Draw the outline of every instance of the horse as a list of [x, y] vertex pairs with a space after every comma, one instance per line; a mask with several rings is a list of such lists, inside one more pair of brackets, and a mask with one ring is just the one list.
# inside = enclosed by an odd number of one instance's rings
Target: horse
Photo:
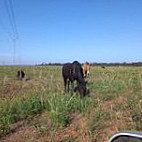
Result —
[[77, 86], [74, 91], [77, 91], [78, 90], [81, 95], [85, 96], [86, 92], [86, 84], [84, 79], [83, 70], [81, 64], [77, 61], [72, 62], [74, 63], [67, 63], [63, 65], [62, 70], [62, 74], [64, 82], [65, 91], [66, 91], [66, 87], [68, 84], [68, 93], [69, 91], [70, 82], [72, 85], [72, 91], [74, 88], [74, 84], [73, 84], [76, 79], [77, 83]]
[[85, 79], [88, 75], [89, 77], [90, 71], [90, 65], [87, 61], [86, 63], [84, 63], [82, 67], [83, 68], [83, 72]]
[[81, 84], [76, 84], [78, 85], [74, 88], [74, 92], [79, 92], [79, 93], [82, 98], [86, 96], [87, 93], [88, 95], [89, 91], [90, 90], [87, 90], [85, 85]]

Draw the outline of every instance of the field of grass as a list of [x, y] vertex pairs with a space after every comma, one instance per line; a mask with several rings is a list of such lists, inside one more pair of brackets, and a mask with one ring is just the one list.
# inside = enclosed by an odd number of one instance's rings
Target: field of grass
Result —
[[[87, 79], [88, 82], [87, 87], [90, 91], [89, 96], [82, 98], [77, 94], [64, 94], [64, 90], [63, 81], [61, 73], [61, 66], [0, 66], [0, 141], [7, 142], [17, 141], [24, 142], [81, 142], [106, 142], [113, 133], [122, 130], [135, 130], [142, 131], [142, 67], [124, 67], [120, 66], [114, 67], [107, 67], [104, 69], [98, 66], [92, 66], [90, 75]], [[16, 77], [16, 72], [20, 69], [24, 70], [27, 76], [28, 80], [19, 81]]]

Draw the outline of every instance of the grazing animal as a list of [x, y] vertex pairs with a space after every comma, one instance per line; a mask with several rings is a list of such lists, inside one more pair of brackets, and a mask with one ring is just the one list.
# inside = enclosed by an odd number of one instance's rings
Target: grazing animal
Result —
[[105, 66], [100, 66], [104, 69], [105, 69]]
[[78, 61], [74, 61], [72, 64], [72, 69], [74, 80], [77, 80], [77, 82], [82, 84], [85, 85], [85, 81], [83, 76], [84, 74], [83, 75], [83, 70], [81, 65]]
[[84, 77], [85, 77], [89, 76], [90, 72], [90, 64], [87, 62], [83, 64], [82, 69], [83, 67], [83, 71]]
[[77, 61], [72, 62], [74, 63], [67, 63], [63, 65], [62, 71], [62, 75], [64, 80], [64, 84], [65, 90], [66, 92], [66, 87], [68, 84], [68, 90], [69, 92], [70, 81], [72, 85], [72, 91], [74, 88], [73, 82], [76, 80], [77, 82], [77, 86], [76, 90], [80, 90], [79, 91], [82, 96], [82, 94], [81, 92], [85, 92], [83, 94], [84, 94], [83, 96], [85, 96], [86, 92], [86, 85], [83, 75], [83, 70], [80, 63]]
[[20, 81], [21, 80], [25, 78], [25, 74], [23, 70], [18, 70], [17, 73], [17, 77]]
[[79, 92], [80, 96], [83, 97], [85, 97], [88, 93], [89, 95], [89, 90], [86, 89], [86, 85], [80, 84], [78, 83], [74, 90], [74, 92]]
[[69, 90], [70, 81], [73, 85], [74, 77], [73, 78], [72, 64], [71, 63], [67, 63], [63, 65], [62, 71], [62, 75], [64, 80], [64, 84], [65, 90], [66, 92], [66, 87], [68, 84], [68, 92]]

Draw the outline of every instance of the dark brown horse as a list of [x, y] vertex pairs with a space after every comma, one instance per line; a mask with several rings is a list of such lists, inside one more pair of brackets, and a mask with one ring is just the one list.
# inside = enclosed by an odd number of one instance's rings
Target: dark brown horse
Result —
[[64, 85], [65, 89], [66, 92], [66, 87], [68, 84], [68, 92], [69, 90], [70, 82], [72, 85], [72, 89], [73, 91], [74, 87], [73, 83], [76, 79], [77, 83], [77, 88], [76, 86], [75, 91], [78, 91], [79, 92], [81, 96], [85, 96], [86, 94], [86, 84], [84, 79], [83, 70], [80, 63], [77, 61], [72, 62], [74, 63], [67, 63], [63, 65], [62, 72], [63, 77], [64, 81]]

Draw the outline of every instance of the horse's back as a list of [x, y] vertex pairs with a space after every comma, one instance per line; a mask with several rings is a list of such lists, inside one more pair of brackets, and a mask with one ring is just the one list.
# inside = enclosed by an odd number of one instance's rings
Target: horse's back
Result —
[[63, 77], [67, 77], [66, 78], [70, 76], [70, 73], [72, 69], [72, 64], [71, 63], [67, 63], [63, 65], [62, 72]]

